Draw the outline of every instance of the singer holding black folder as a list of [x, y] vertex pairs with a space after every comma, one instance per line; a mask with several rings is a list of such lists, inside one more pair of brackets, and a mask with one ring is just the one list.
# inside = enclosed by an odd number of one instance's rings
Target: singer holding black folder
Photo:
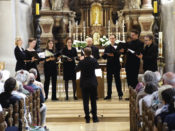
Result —
[[25, 62], [26, 64], [26, 68], [28, 71], [32, 68], [35, 68], [37, 71], [37, 75], [38, 73], [36, 80], [39, 81], [40, 81], [40, 76], [39, 72], [37, 68], [37, 64], [39, 64], [39, 61], [40, 59], [35, 49], [36, 43], [36, 39], [32, 38], [31, 37], [28, 41], [29, 48], [28, 46], [27, 50], [25, 50], [26, 58]]
[[57, 54], [55, 53], [54, 42], [53, 40], [48, 40], [47, 45], [46, 43], [46, 48], [44, 53], [45, 53], [44, 71], [45, 78], [44, 87], [45, 92], [46, 96], [45, 100], [46, 99], [47, 100], [48, 96], [50, 81], [51, 78], [52, 82], [52, 98], [51, 96], [52, 101], [54, 101], [58, 100], [56, 94], [56, 89], [57, 73], [57, 63], [56, 65], [57, 60], [59, 57], [57, 56], [61, 55], [57, 53]]
[[119, 59], [122, 52], [123, 54], [124, 50], [125, 49], [123, 49], [121, 44], [123, 43], [117, 44], [115, 43], [116, 37], [115, 35], [110, 35], [109, 39], [110, 39], [111, 44], [106, 47], [104, 53], [104, 55], [102, 57], [105, 59], [107, 59], [107, 97], [106, 95], [105, 100], [110, 99], [111, 99], [112, 91], [112, 82], [113, 74], [115, 79], [116, 88], [118, 92], [119, 100], [121, 100], [123, 95], [122, 89], [121, 86], [120, 71], [121, 67]]
[[66, 45], [64, 49], [63, 48], [62, 53], [63, 57], [62, 55], [63, 67], [63, 78], [65, 82], [66, 99], [67, 100], [69, 99], [68, 94], [68, 84], [69, 80], [72, 80], [73, 88], [73, 94], [74, 100], [77, 100], [77, 98], [75, 94], [76, 94], [76, 74], [75, 67], [76, 67], [75, 60], [76, 56], [77, 58], [77, 53], [76, 48], [72, 47], [72, 38], [68, 37], [66, 40]]
[[128, 86], [130, 86], [134, 88], [134, 90], [138, 82], [138, 77], [140, 64], [140, 60], [139, 56], [143, 51], [144, 44], [139, 40], [139, 32], [137, 31], [131, 31], [131, 38], [132, 40], [128, 43], [126, 44], [127, 52], [127, 58], [126, 63], [125, 67], [126, 65], [126, 70], [127, 80]]

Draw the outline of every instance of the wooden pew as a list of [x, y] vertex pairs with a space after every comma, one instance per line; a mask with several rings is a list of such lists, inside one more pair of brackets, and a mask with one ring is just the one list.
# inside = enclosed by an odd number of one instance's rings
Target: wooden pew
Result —
[[5, 118], [5, 114], [3, 110], [1, 113], [0, 111], [0, 131], [5, 131], [6, 125]]

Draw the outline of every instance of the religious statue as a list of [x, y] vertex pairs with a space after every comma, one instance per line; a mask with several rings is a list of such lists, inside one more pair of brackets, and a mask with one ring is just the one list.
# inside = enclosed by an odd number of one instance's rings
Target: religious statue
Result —
[[63, 6], [63, 0], [51, 0], [52, 6], [52, 10], [58, 10], [58, 11], [62, 10]]
[[50, 7], [49, 0], [42, 0], [42, 10], [46, 10], [50, 9]]
[[94, 45], [99, 45], [100, 39], [100, 34], [96, 32], [93, 34], [93, 41]]
[[99, 12], [97, 6], [95, 9], [95, 25], [98, 25], [99, 23]]
[[123, 11], [121, 10], [119, 11], [117, 11], [118, 16], [119, 20], [118, 18], [118, 23], [120, 30], [118, 31], [122, 30], [122, 23], [124, 18], [123, 17]]
[[141, 4], [141, 0], [130, 0], [129, 7], [129, 8], [134, 9], [140, 9]]

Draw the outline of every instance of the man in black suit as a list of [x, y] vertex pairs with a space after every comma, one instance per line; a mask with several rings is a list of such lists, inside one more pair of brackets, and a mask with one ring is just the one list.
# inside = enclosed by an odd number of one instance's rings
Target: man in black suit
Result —
[[143, 60], [143, 70], [145, 71], [149, 70], [155, 72], [153, 71], [157, 71], [157, 63], [158, 51], [158, 47], [157, 45], [153, 43], [153, 36], [151, 35], [147, 35], [144, 37], [144, 41], [146, 45], [143, 51], [143, 54], [141, 54], [140, 53], [139, 58], [142, 58]]
[[96, 99], [97, 84], [98, 85], [97, 79], [95, 73], [95, 69], [98, 68], [99, 68], [99, 64], [98, 64], [96, 59], [91, 57], [90, 57], [92, 52], [91, 49], [92, 48], [86, 47], [84, 50], [85, 55], [79, 63], [77, 67], [76, 68], [77, 71], [81, 70], [80, 85], [81, 90], [82, 88], [83, 103], [85, 115], [86, 123], [88, 123], [90, 122], [89, 109], [89, 98], [91, 99], [91, 103], [93, 119], [93, 122], [98, 122], [97, 112]]
[[104, 53], [104, 55], [102, 57], [105, 59], [107, 59], [107, 87], [108, 85], [107, 95], [104, 100], [111, 99], [112, 91], [112, 79], [113, 75], [114, 75], [116, 87], [118, 92], [119, 100], [121, 100], [123, 95], [122, 89], [121, 86], [120, 71], [121, 67], [119, 57], [120, 59], [120, 54], [124, 52], [124, 48], [123, 50], [121, 43], [120, 44], [116, 44], [115, 42], [116, 38], [115, 35], [110, 35], [109, 39], [110, 39], [111, 44], [106, 47]]
[[131, 31], [131, 40], [132, 38], [131, 42], [127, 43], [126, 45], [127, 49], [127, 53], [126, 68], [127, 81], [128, 85], [129, 86], [133, 87], [135, 89], [136, 86], [138, 82], [138, 76], [140, 64], [140, 60], [139, 56], [143, 51], [144, 44], [139, 40], [139, 32], [137, 31]]
[[[92, 56], [98, 60], [100, 58], [99, 53], [99, 49], [95, 46], [93, 45], [93, 41], [91, 37], [89, 37], [86, 39], [87, 45], [87, 47], [90, 47], [92, 51]], [[82, 49], [81, 55], [84, 56], [84, 52]]]

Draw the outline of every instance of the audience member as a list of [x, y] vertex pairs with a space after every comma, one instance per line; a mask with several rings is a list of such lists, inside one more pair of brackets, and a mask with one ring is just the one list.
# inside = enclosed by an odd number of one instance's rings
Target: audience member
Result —
[[172, 87], [175, 88], [175, 74], [172, 72], [168, 72], [164, 74], [163, 77], [163, 84], [166, 85], [166, 84], [174, 86]]

